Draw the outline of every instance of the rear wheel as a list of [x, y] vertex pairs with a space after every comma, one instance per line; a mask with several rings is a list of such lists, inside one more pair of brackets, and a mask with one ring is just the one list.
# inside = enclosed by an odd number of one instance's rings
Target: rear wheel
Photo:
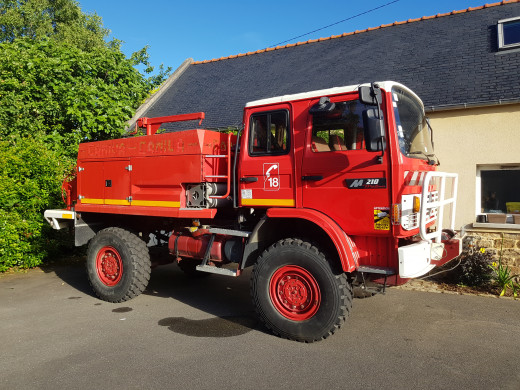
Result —
[[298, 341], [311, 342], [323, 339], [334, 333], [344, 322], [349, 313], [352, 306], [352, 287], [344, 273], [334, 271], [324, 255], [314, 246], [307, 242], [297, 239], [285, 239], [279, 241], [270, 247], [262, 254], [254, 268], [251, 281], [251, 290], [253, 301], [260, 319], [266, 326], [279, 336]]
[[150, 258], [146, 244], [134, 234], [120, 228], [111, 227], [98, 232], [89, 245], [87, 255], [87, 272], [91, 286], [98, 297], [108, 302], [122, 302], [135, 297], [144, 291], [149, 281], [151, 268]]

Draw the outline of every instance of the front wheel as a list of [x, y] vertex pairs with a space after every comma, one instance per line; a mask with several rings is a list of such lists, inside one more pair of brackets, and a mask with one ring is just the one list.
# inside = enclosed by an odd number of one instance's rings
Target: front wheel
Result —
[[147, 286], [150, 277], [151, 267], [150, 257], [146, 243], [133, 233], [120, 228], [112, 227], [99, 231], [89, 244], [87, 255], [87, 272], [91, 286], [98, 297], [108, 302], [122, 302], [130, 299], [142, 293]]
[[314, 246], [307, 242], [297, 239], [285, 239], [277, 242], [267, 249], [260, 257], [254, 268], [251, 281], [251, 290], [253, 301], [260, 319], [274, 333], [282, 337], [303, 342], [311, 342], [323, 339], [334, 333], [344, 322], [349, 313], [352, 306], [352, 288], [345, 274], [341, 272], [334, 272], [325, 255]]

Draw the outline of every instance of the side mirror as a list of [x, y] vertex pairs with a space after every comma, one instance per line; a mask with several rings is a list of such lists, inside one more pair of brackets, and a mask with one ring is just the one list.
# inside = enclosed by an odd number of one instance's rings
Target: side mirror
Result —
[[364, 133], [365, 141], [367, 150], [373, 152], [383, 151], [386, 147], [385, 132], [384, 122], [383, 117], [379, 118], [378, 110], [377, 108], [364, 110], [362, 114], [363, 119]]
[[382, 102], [382, 93], [380, 89], [367, 86], [360, 86], [358, 90], [359, 96], [359, 101], [364, 104], [369, 105], [377, 105], [377, 104]]

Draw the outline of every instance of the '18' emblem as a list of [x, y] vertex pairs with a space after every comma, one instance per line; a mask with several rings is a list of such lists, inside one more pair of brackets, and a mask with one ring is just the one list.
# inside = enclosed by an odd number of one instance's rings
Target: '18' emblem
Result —
[[276, 191], [280, 189], [279, 165], [278, 163], [264, 163], [263, 167], [264, 171], [264, 190], [269, 191]]

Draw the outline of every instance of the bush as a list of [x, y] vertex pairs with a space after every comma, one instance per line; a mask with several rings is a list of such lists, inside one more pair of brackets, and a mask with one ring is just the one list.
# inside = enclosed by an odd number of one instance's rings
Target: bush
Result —
[[147, 78], [134, 67], [145, 65], [144, 73], [150, 74], [155, 70], [150, 64], [146, 46], [127, 59], [120, 49], [121, 42], [116, 39], [106, 42], [109, 31], [104, 28], [100, 17], [95, 14], [83, 14], [77, 0], [9, 0], [0, 3], [0, 117], [0, 273], [13, 266], [28, 268], [39, 264], [63, 243], [62, 236], [51, 229], [42, 216], [45, 209], [63, 207], [60, 190], [62, 180], [73, 166], [79, 142], [110, 139], [120, 136], [124, 130], [126, 123], [149, 92], [167, 78], [170, 69], [159, 68], [159, 73]]
[[47, 253], [42, 244], [42, 225], [36, 221], [29, 221], [24, 219], [15, 212], [9, 213], [0, 209], [0, 272], [3, 272], [12, 267], [29, 268], [39, 265]]
[[113, 138], [121, 135], [128, 119], [132, 117], [134, 111], [146, 96], [149, 86], [140, 73], [133, 67], [134, 61], [126, 58], [119, 50], [103, 47], [87, 52], [70, 45], [53, 41], [36, 42], [23, 38], [10, 43], [0, 43], [0, 72], [1, 76], [0, 91], [0, 137], [4, 139], [12, 135], [28, 137], [37, 132], [44, 132], [47, 137], [44, 141], [68, 152], [69, 156], [74, 156], [77, 150], [77, 144], [86, 140], [100, 140]]
[[30, 137], [17, 138], [12, 137], [10, 141], [0, 141], [0, 273], [12, 267], [29, 268], [39, 265], [51, 249], [59, 244], [56, 238], [52, 238], [50, 228], [43, 217], [44, 208], [52, 208], [63, 207], [60, 191], [62, 181], [66, 172], [70, 170], [73, 164], [73, 160], [51, 149], [41, 140], [45, 138], [41, 134]]
[[490, 267], [493, 261], [491, 253], [485, 251], [483, 247], [478, 250], [471, 248], [462, 253], [460, 258], [461, 262], [460, 266], [455, 271], [456, 277], [458, 282], [468, 286], [474, 287], [481, 286], [487, 283], [491, 280], [492, 269]]

